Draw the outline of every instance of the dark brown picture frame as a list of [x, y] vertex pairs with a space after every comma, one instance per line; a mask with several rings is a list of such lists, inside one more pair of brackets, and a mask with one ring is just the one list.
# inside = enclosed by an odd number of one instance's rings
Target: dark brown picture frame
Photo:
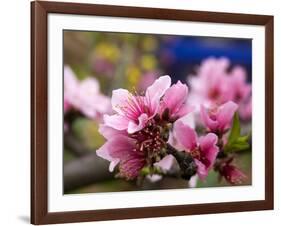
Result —
[[[115, 6], [71, 3], [36, 1], [31, 3], [31, 223], [36, 224], [43, 224], [75, 222], [136, 218], [157, 217], [230, 212], [243, 211], [266, 210], [273, 209], [274, 196], [273, 191], [273, 141], [274, 137], [273, 130], [273, 86], [273, 16], [209, 12], [165, 9]], [[132, 208], [63, 212], [48, 212], [48, 118], [48, 77], [47, 70], [48, 66], [47, 57], [47, 28], [48, 24], [47, 17], [49, 13], [106, 16], [133, 18], [142, 18], [167, 20], [204, 22], [238, 24], [261, 25], [265, 27], [265, 103], [265, 200], [235, 202], [200, 204], [184, 205], [153, 207]]]

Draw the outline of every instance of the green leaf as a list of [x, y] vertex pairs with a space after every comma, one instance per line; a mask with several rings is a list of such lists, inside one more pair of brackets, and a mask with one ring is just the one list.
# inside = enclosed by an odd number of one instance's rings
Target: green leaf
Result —
[[238, 113], [236, 112], [234, 116], [231, 129], [230, 134], [228, 138], [228, 143], [231, 143], [235, 141], [240, 135], [240, 123]]
[[245, 150], [249, 148], [249, 146], [248, 142], [236, 142], [232, 144], [230, 148], [230, 151], [240, 151]]
[[249, 148], [250, 146], [248, 142], [249, 138], [249, 135], [243, 136], [240, 135], [241, 130], [240, 125], [239, 117], [237, 113], [237, 111], [234, 116], [230, 133], [228, 139], [228, 141], [224, 148], [224, 152], [233, 152], [245, 150]]

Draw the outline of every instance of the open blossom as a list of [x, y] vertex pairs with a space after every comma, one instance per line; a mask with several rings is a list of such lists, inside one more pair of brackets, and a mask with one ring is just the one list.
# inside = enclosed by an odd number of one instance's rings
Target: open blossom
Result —
[[97, 155], [111, 162], [110, 167], [111, 172], [117, 164], [119, 167], [119, 175], [128, 179], [134, 179], [139, 175], [139, 171], [145, 166], [152, 167], [160, 167], [163, 171], [167, 171], [173, 163], [174, 158], [166, 154], [166, 145], [168, 141], [171, 125], [175, 119], [186, 115], [190, 110], [186, 105], [186, 98], [188, 90], [186, 86], [180, 82], [170, 87], [171, 81], [170, 76], [162, 76], [156, 80], [152, 85], [148, 87], [144, 95], [133, 94], [124, 89], [113, 90], [112, 107], [116, 114], [104, 116], [104, 123], [100, 128], [100, 132], [108, 141], [97, 151]]
[[163, 76], [158, 79], [149, 87], [148, 87], [144, 96], [139, 95], [135, 95], [124, 89], [118, 89], [113, 91], [111, 103], [112, 105], [112, 109], [117, 113], [113, 115], [105, 115], [104, 118], [105, 124], [108, 126], [118, 130], [126, 130], [130, 133], [136, 132], [144, 128], [148, 121], [156, 115], [159, 108], [159, 103], [161, 98], [170, 85], [171, 84], [171, 80], [169, 76]]
[[99, 131], [107, 140], [105, 144], [101, 148], [96, 151], [97, 155], [111, 162], [110, 163], [109, 169], [112, 173], [116, 165], [119, 165], [119, 175], [127, 179], [134, 179], [138, 176], [141, 169], [145, 166], [149, 166], [151, 167], [155, 164], [164, 170], [166, 170], [170, 167], [172, 163], [172, 159], [168, 156], [164, 157], [165, 142], [167, 142], [167, 137], [162, 135], [160, 132], [161, 129], [156, 124], [150, 123], [140, 131], [139, 131], [132, 134], [128, 134], [126, 130], [121, 131], [107, 126], [108, 125], [101, 125]]
[[[229, 59], [223, 58], [210, 58], [203, 61], [201, 65], [197, 71], [196, 76], [191, 76], [188, 81], [191, 87], [190, 100], [191, 104], [202, 104], [207, 107], [210, 107], [214, 105], [220, 105], [225, 103], [229, 101], [233, 101], [239, 105], [239, 113], [242, 112], [241, 116], [246, 119], [251, 117], [250, 106], [244, 104], [251, 102], [251, 84], [247, 84], [247, 76], [246, 72], [241, 66], [236, 66], [229, 72], [230, 64]], [[248, 114], [243, 114], [243, 109], [246, 105], [248, 108]]]
[[116, 113], [112, 115], [105, 115], [104, 118], [105, 124], [108, 126], [118, 130], [127, 130], [131, 134], [141, 130], [146, 126], [148, 122], [158, 114], [164, 114], [165, 111], [168, 112], [168, 118], [170, 117], [177, 118], [183, 116], [189, 112], [190, 108], [187, 107], [185, 102], [187, 95], [187, 86], [179, 82], [171, 87], [171, 78], [167, 75], [159, 78], [150, 86], [146, 89], [145, 95], [132, 94], [128, 90], [122, 89], [118, 89], [113, 91], [111, 103], [112, 103], [112, 108]]
[[208, 59], [203, 61], [200, 67], [198, 68], [197, 75], [189, 78], [189, 82], [192, 90], [191, 97], [191, 102], [195, 104], [199, 103], [209, 106], [215, 104], [221, 104], [227, 101], [232, 99], [233, 95], [233, 91], [229, 84], [230, 83], [229, 76], [227, 76], [227, 69], [230, 63], [226, 58], [221, 58], [217, 59], [213, 58]]
[[197, 173], [200, 179], [204, 180], [208, 173], [208, 172], [214, 164], [217, 155], [220, 149], [216, 146], [218, 138], [214, 133], [209, 133], [206, 135], [198, 138], [196, 132], [192, 128], [180, 121], [177, 121], [174, 126], [174, 133], [177, 140], [182, 146], [186, 152], [188, 152], [194, 159], [195, 163], [197, 166]]
[[100, 117], [102, 114], [110, 112], [111, 107], [110, 106], [110, 101], [108, 97], [100, 93], [99, 83], [96, 79], [92, 78], [88, 78], [80, 82], [76, 79], [75, 75], [69, 66], [65, 66], [64, 71], [64, 109], [66, 113], [72, 107], [82, 112], [86, 117], [93, 118]]
[[220, 106], [216, 106], [209, 108], [205, 108], [202, 104], [200, 111], [203, 124], [211, 131], [217, 133], [222, 133], [226, 131], [229, 128], [234, 115], [234, 114], [238, 108], [237, 104], [231, 101], [229, 101]]

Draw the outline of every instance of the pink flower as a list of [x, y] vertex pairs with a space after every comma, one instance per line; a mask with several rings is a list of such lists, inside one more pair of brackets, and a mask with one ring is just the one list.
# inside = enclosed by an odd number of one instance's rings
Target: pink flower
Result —
[[77, 108], [85, 115], [90, 118], [96, 118], [101, 116], [102, 114], [110, 112], [111, 108], [110, 101], [109, 97], [106, 96], [100, 93], [99, 86], [99, 84], [97, 80], [93, 78], [87, 78], [80, 83], [80, 85], [78, 93], [78, 98], [76, 104]]
[[190, 153], [194, 160], [197, 167], [197, 173], [200, 179], [204, 180], [208, 173], [208, 172], [213, 165], [215, 161], [217, 155], [220, 149], [216, 146], [218, 138], [214, 133], [209, 133], [205, 136], [198, 138], [195, 130], [190, 127], [182, 122], [181, 121], [177, 121], [174, 126], [174, 133], [177, 140], [182, 146], [186, 152]]
[[230, 64], [226, 58], [221, 58], [217, 59], [213, 58], [208, 59], [203, 61], [197, 72], [197, 76], [192, 76], [189, 80], [190, 85], [192, 89], [191, 98], [192, 104], [197, 104], [199, 103], [208, 106], [215, 104], [221, 104], [227, 101], [232, 99], [233, 93], [232, 88], [229, 84], [229, 76], [227, 76], [227, 70]]
[[107, 113], [111, 111], [110, 103], [110, 99], [106, 96], [100, 93], [99, 85], [98, 81], [94, 78], [88, 78], [80, 82], [77, 80], [75, 75], [69, 66], [65, 66], [64, 71], [64, 106], [66, 111], [72, 107], [82, 112], [86, 116], [90, 118], [95, 118], [100, 117], [101, 114]]
[[187, 102], [188, 91], [188, 87], [184, 84], [183, 84], [179, 81], [175, 84], [174, 84], [169, 88], [168, 88], [163, 97], [163, 99], [161, 102], [161, 111], [164, 115], [166, 110], [168, 113], [168, 117], [173, 121], [186, 115], [194, 109], [187, 105], [186, 100]]
[[218, 107], [214, 107], [209, 109], [207, 109], [202, 105], [201, 104], [201, 109], [200, 111], [203, 124], [211, 131], [217, 133], [222, 133], [226, 131], [230, 126], [230, 124], [233, 118], [234, 114], [238, 108], [238, 105], [231, 101], [228, 101], [228, 102]]
[[98, 156], [103, 158], [111, 162], [109, 168], [110, 171], [112, 172], [117, 164], [119, 165], [120, 176], [124, 177], [127, 179], [133, 179], [139, 175], [139, 171], [144, 167], [145, 163], [145, 158], [144, 153], [136, 150], [136, 145], [135, 140], [127, 136], [120, 134], [122, 135], [116, 135], [112, 137], [99, 149], [96, 152]]
[[228, 161], [222, 165], [219, 171], [222, 177], [223, 176], [226, 180], [226, 181], [230, 183], [231, 184], [238, 184], [242, 183], [243, 180], [247, 178], [247, 176], [241, 171], [238, 168], [231, 164], [229, 163], [233, 160], [231, 159], [232, 160]]
[[148, 87], [144, 96], [138, 95], [134, 95], [128, 91], [124, 89], [118, 89], [113, 91], [111, 103], [112, 107], [116, 114], [110, 116], [105, 114], [104, 118], [105, 124], [108, 126], [118, 130], [126, 130], [130, 133], [134, 133], [144, 128], [149, 120], [153, 118], [157, 114], [160, 105], [160, 101], [162, 97], [170, 86], [171, 80], [169, 76], [162, 76], [156, 80], [152, 85]]
[[232, 89], [233, 93], [233, 97], [232, 99], [234, 102], [239, 104], [249, 98], [249, 97], [251, 93], [251, 85], [246, 82], [247, 77], [246, 72], [242, 67], [236, 66], [232, 71], [230, 77], [230, 85]]
[[163, 153], [163, 149], [165, 146], [165, 142], [160, 135], [160, 131], [159, 127], [155, 124], [149, 123], [146, 127], [139, 131], [133, 134], [129, 134], [124, 130], [120, 131], [103, 124], [100, 126], [99, 131], [107, 140], [105, 144], [101, 148], [96, 151], [97, 155], [111, 162], [108, 170], [113, 171], [114, 167], [119, 164], [119, 175], [129, 180], [134, 179], [138, 176], [140, 171], [144, 166], [148, 166], [152, 167], [153, 165], [158, 166], [165, 171], [171, 167], [173, 161], [173, 157], [169, 156], [162, 158], [165, 153]]
[[196, 76], [193, 76], [188, 80], [191, 88], [190, 99], [191, 104], [202, 104], [207, 107], [224, 104], [229, 101], [232, 101], [239, 105], [239, 112], [243, 118], [245, 112], [242, 108], [248, 107], [245, 119], [251, 118], [251, 114], [250, 107], [244, 103], [249, 103], [251, 99], [251, 84], [247, 84], [247, 75], [245, 69], [239, 66], [235, 66], [231, 71], [229, 70], [230, 66], [230, 62], [225, 58], [210, 58], [203, 61], [201, 65], [197, 71]]

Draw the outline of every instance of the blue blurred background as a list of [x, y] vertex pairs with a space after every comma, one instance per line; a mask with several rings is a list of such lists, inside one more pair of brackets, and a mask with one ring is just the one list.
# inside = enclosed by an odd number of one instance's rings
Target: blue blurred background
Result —
[[251, 69], [252, 61], [252, 44], [251, 39], [220, 38], [210, 37], [196, 37], [188, 36], [184, 37], [180, 36], [170, 36], [170, 38], [166, 39], [161, 43], [158, 55], [162, 62], [162, 66], [167, 74], [174, 75], [184, 81], [187, 74], [192, 74], [196, 68], [196, 65], [198, 65], [205, 59], [211, 57], [224, 57], [228, 58], [233, 65], [240, 65], [247, 69], [248, 76], [248, 81], [251, 81], [252, 67]]

